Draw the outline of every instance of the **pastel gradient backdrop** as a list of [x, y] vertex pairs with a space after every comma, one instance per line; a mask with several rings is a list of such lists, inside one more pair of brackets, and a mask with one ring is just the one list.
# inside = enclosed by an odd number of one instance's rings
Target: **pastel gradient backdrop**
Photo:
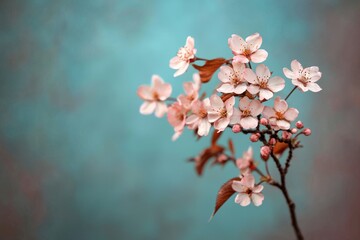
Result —
[[[282, 76], [282, 67], [290, 65], [290, 61], [296, 58], [306, 66], [319, 65], [324, 77], [318, 82], [324, 90], [317, 94], [296, 92], [289, 100], [290, 104], [300, 109], [300, 119], [313, 130], [313, 136], [303, 139], [304, 148], [296, 151], [288, 177], [289, 192], [296, 202], [299, 222], [307, 239], [358, 239], [360, 235], [359, 143], [360, 83], [359, 75], [360, 7], [359, 1], [219, 1], [119, 1], [91, 0], [87, 1], [3, 0], [0, 4], [0, 51], [0, 239], [222, 239], [294, 239], [287, 207], [279, 191], [269, 186], [265, 186], [265, 202], [259, 209], [253, 206], [243, 208], [233, 203], [232, 197], [209, 224], [208, 219], [212, 211], [217, 190], [224, 182], [238, 173], [232, 166], [206, 169], [204, 176], [197, 177], [191, 164], [186, 159], [197, 154], [208, 144], [208, 138], [196, 143], [188, 131], [177, 142], [171, 142], [172, 129], [164, 119], [140, 115], [138, 111], [141, 102], [135, 94], [139, 84], [148, 84], [153, 73], [159, 74], [167, 81], [172, 83], [176, 94], [181, 93], [181, 82], [190, 80], [193, 70], [176, 79], [172, 77], [173, 71], [168, 66], [168, 62], [189, 35], [195, 38], [199, 56], [207, 58], [232, 56], [227, 44], [227, 38], [233, 33], [246, 36], [258, 31], [263, 37], [263, 48], [270, 52], [266, 63], [275, 74]], [[236, 145], [239, 156], [249, 145], [249, 140], [240, 136]], [[292, 89], [289, 80], [286, 89], [279, 95], [283, 97]]]

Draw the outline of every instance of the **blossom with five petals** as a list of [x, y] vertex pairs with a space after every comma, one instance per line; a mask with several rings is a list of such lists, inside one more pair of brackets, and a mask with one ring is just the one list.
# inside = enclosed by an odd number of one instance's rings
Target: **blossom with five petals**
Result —
[[193, 82], [185, 82], [183, 85], [185, 93], [185, 95], [183, 94], [179, 96], [178, 97], [178, 101], [187, 109], [191, 109], [193, 102], [198, 99], [198, 93], [200, 89], [201, 85], [201, 82], [200, 77], [198, 73], [194, 73], [193, 76]]
[[246, 96], [242, 98], [241, 98], [239, 102], [239, 108], [234, 108], [233, 116], [231, 118], [231, 124], [240, 124], [242, 128], [247, 129], [257, 128], [258, 122], [257, 116], [263, 111], [264, 107], [259, 100], [251, 100]]
[[231, 117], [233, 113], [235, 100], [234, 96], [233, 96], [224, 102], [223, 101], [218, 95], [214, 94], [210, 97], [210, 105], [208, 108], [208, 118], [209, 122], [213, 123], [214, 121], [214, 128], [218, 130], [219, 131], [224, 131], [227, 126], [229, 125]]
[[247, 89], [251, 94], [258, 94], [259, 92], [259, 99], [262, 100], [266, 99], [267, 100], [273, 97], [273, 93], [276, 92], [281, 91], [285, 86], [285, 82], [282, 78], [277, 76], [273, 77], [270, 78], [271, 74], [268, 68], [268, 67], [263, 64], [261, 64], [256, 67], [256, 74], [250, 69], [249, 68], [245, 69], [245, 78], [250, 84]]
[[253, 159], [253, 152], [252, 147], [249, 147], [247, 151], [243, 153], [243, 154], [242, 158], [238, 158], [236, 161], [236, 164], [237, 166], [240, 170], [241, 174], [245, 174], [250, 172], [256, 168], [256, 166]]
[[245, 64], [237, 62], [238, 63], [234, 62], [232, 67], [228, 66], [222, 66], [218, 75], [218, 77], [221, 81], [222, 82], [221, 86], [217, 89], [218, 92], [227, 93], [231, 93], [240, 94], [246, 91], [247, 87], [247, 82], [244, 78], [244, 76]]
[[201, 100], [197, 100], [193, 103], [192, 108], [192, 114], [188, 117], [186, 119], [186, 123], [188, 126], [189, 124], [191, 129], [193, 129], [197, 128], [197, 132], [199, 136], [207, 136], [210, 130], [211, 125], [208, 119], [208, 115], [207, 110], [210, 106], [210, 102], [209, 98], [207, 98], [202, 101]]
[[178, 51], [177, 55], [171, 59], [169, 64], [170, 68], [178, 70], [174, 73], [174, 77], [176, 77], [182, 74], [186, 71], [189, 66], [191, 61], [195, 60], [195, 55], [197, 50], [194, 48], [195, 42], [194, 44], [194, 39], [188, 35], [185, 46], [180, 48]]
[[228, 44], [234, 55], [233, 61], [236, 62], [247, 63], [251, 61], [255, 63], [260, 63], [266, 60], [266, 59], [268, 55], [267, 51], [263, 50], [264, 49], [259, 49], [262, 43], [262, 38], [259, 33], [254, 33], [246, 38], [245, 41], [239, 36], [235, 34], [232, 34], [231, 38], [228, 39]]
[[140, 108], [140, 113], [147, 115], [153, 113], [155, 110], [155, 115], [158, 117], [162, 117], [167, 111], [167, 105], [163, 102], [171, 95], [172, 89], [171, 84], [165, 83], [161, 77], [157, 75], [152, 75], [152, 86], [148, 86], [144, 85], [140, 86], [137, 91], [138, 96], [145, 101]]
[[265, 118], [269, 119], [269, 122], [273, 129], [277, 130], [281, 129], [284, 130], [288, 130], [290, 127], [290, 122], [294, 121], [297, 117], [299, 113], [297, 109], [293, 108], [288, 108], [288, 106], [287, 102], [279, 97], [277, 97], [274, 101], [274, 108], [268, 107], [266, 106], [263, 111], [263, 114]]
[[180, 104], [182, 103], [176, 102], [169, 107], [167, 117], [168, 121], [174, 128], [175, 133], [172, 138], [173, 141], [177, 139], [182, 133], [185, 125], [185, 121], [187, 113], [188, 110], [184, 108], [184, 106]]
[[322, 90], [321, 88], [316, 82], [321, 78], [322, 74], [317, 66], [308, 67], [304, 69], [300, 63], [296, 60], [291, 61], [291, 67], [292, 71], [286, 68], [282, 68], [284, 73], [287, 78], [292, 79], [292, 83], [299, 88], [304, 92], [308, 91], [309, 90], [313, 92], [318, 92]]
[[263, 194], [260, 192], [264, 189], [262, 185], [256, 185], [255, 187], [255, 179], [253, 175], [249, 174], [245, 174], [243, 178], [239, 181], [234, 180], [232, 184], [232, 189], [239, 193], [235, 196], [235, 203], [236, 203], [242, 206], [248, 206], [252, 201], [256, 207], [261, 205], [264, 198]]

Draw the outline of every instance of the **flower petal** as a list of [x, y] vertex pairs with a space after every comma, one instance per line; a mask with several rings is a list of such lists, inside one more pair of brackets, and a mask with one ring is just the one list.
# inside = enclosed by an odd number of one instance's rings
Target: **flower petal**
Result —
[[290, 79], [295, 79], [299, 76], [295, 74], [292, 72], [292, 71], [287, 68], [283, 68], [283, 72], [286, 77]]
[[218, 95], [214, 94], [210, 97], [211, 108], [214, 109], [219, 110], [224, 107], [224, 103], [220, 97]]
[[154, 100], [153, 95], [152, 87], [144, 85], [143, 85], [138, 88], [137, 93], [140, 98], [144, 100]]
[[243, 55], [235, 55], [233, 58], [233, 63], [248, 63], [249, 61], [249, 59]]
[[265, 105], [263, 112], [261, 113], [265, 116], [264, 117], [268, 119], [275, 116], [275, 112], [273, 108], [266, 106]]
[[238, 54], [239, 54], [243, 53], [246, 47], [246, 42], [239, 36], [235, 34], [232, 34], [231, 38], [228, 39], [228, 44], [233, 53]]
[[244, 96], [244, 97], [240, 99], [239, 104], [240, 111], [241, 110], [243, 111], [249, 108], [251, 101], [247, 96]]
[[254, 117], [248, 116], [250, 117], [241, 118], [240, 123], [241, 127], [245, 129], [252, 129], [257, 127], [258, 123], [258, 119]]
[[250, 104], [249, 108], [250, 108], [251, 114], [254, 118], [255, 117], [262, 113], [264, 108], [264, 107], [259, 100], [253, 100]]
[[242, 182], [234, 180], [232, 183], [232, 189], [237, 192], [242, 193], [240, 192], [246, 191], [247, 188], [240, 183]]
[[290, 122], [295, 120], [298, 116], [299, 112], [297, 109], [293, 108], [290, 108], [285, 112], [284, 117], [287, 121], [291, 121]]
[[240, 182], [241, 182], [241, 184], [251, 189], [254, 187], [255, 183], [255, 179], [253, 175], [251, 174], [247, 174], [249, 175], [246, 175], [242, 178]]
[[190, 116], [186, 118], [186, 124], [192, 125], [193, 124], [197, 122], [198, 120], [199, 122], [199, 117], [195, 114], [194, 114], [190, 115]]
[[247, 67], [244, 71], [244, 77], [246, 81], [252, 84], [257, 84], [258, 82], [257, 75], [253, 72], [254, 71], [248, 68]]
[[275, 101], [274, 102], [274, 107], [275, 111], [282, 113], [286, 113], [284, 112], [288, 109], [288, 105], [287, 102], [279, 97], [276, 97]]
[[284, 130], [288, 130], [290, 127], [290, 123], [288, 121], [284, 120], [278, 120], [277, 119], [276, 124], [280, 129]]
[[262, 79], [266, 80], [264, 79], [269, 79], [271, 74], [268, 67], [263, 64], [259, 64], [256, 68], [256, 74], [258, 78]]
[[224, 83], [228, 83], [232, 81], [231, 80], [230, 76], [233, 71], [229, 66], [223, 66], [220, 68], [220, 72], [218, 73], [218, 77], [220, 81]]
[[207, 136], [210, 130], [211, 126], [211, 125], [207, 119], [208, 118], [203, 118], [205, 119], [200, 120], [200, 122], [198, 126], [198, 132], [197, 132], [199, 136]]
[[169, 67], [173, 69], [178, 69], [182, 67], [183, 65], [184, 63], [185, 65], [185, 61], [181, 60], [178, 56], [176, 56], [172, 58], [169, 63]]
[[218, 130], [219, 131], [224, 131], [229, 124], [230, 122], [230, 118], [221, 118], [217, 120], [214, 124], [214, 128]]
[[252, 190], [253, 193], [260, 193], [263, 189], [264, 188], [263, 185], [259, 185], [255, 186]]
[[255, 33], [251, 35], [246, 38], [247, 46], [252, 52], [254, 52], [259, 49], [262, 43], [262, 38], [259, 33]]
[[240, 123], [241, 113], [239, 109], [238, 108], [234, 108], [233, 111], [233, 113], [230, 119], [230, 124], [235, 125], [233, 124], [238, 124]]
[[158, 102], [157, 101], [156, 106], [155, 116], [159, 118], [163, 117], [164, 115], [167, 111], [167, 105], [163, 102]]
[[234, 86], [228, 83], [222, 83], [224, 84], [220, 84], [222, 85], [218, 88], [217, 89], [218, 92], [227, 93], [233, 93], [235, 89], [234, 90]]
[[251, 200], [248, 194], [242, 193], [238, 193], [235, 198], [235, 203], [240, 204], [242, 206], [248, 206], [251, 202]]
[[187, 62], [183, 61], [183, 63], [179, 69], [174, 73], [174, 77], [176, 77], [183, 74], [188, 68], [189, 66], [189, 62]]
[[259, 98], [261, 100], [265, 99], [267, 100], [273, 97], [273, 92], [267, 89], [260, 89]]
[[186, 41], [186, 45], [185, 46], [191, 49], [193, 49], [195, 44], [194, 40], [195, 39], [190, 36], [188, 36]]
[[303, 68], [301, 64], [297, 60], [293, 60], [291, 63], [291, 68], [292, 70], [295, 74], [298, 73], [303, 70]]
[[255, 63], [260, 63], [266, 60], [268, 56], [268, 52], [267, 51], [263, 49], [260, 49], [258, 50], [252, 54], [250, 56], [250, 60]]
[[318, 92], [322, 90], [322, 89], [317, 83], [311, 82], [307, 84], [308, 89], [313, 92]]
[[153, 113], [156, 107], [156, 102], [153, 101], [149, 102], [151, 101], [146, 101], [141, 105], [140, 109], [140, 113], [146, 115]]
[[264, 199], [264, 195], [261, 193], [254, 193], [252, 194], [251, 195], [251, 199], [255, 206], [260, 206], [262, 203]]
[[285, 84], [285, 80], [283, 78], [276, 76], [271, 78], [270, 78], [268, 82], [268, 88], [273, 92], [277, 92], [282, 90], [283, 88], [284, 90]]
[[242, 84], [236, 86], [233, 92], [237, 94], [241, 94], [245, 92], [247, 89], [247, 85], [246, 83], [242, 83]]
[[252, 84], [247, 87], [247, 91], [251, 94], [256, 94], [260, 91], [260, 87], [258, 85], [254, 85]]

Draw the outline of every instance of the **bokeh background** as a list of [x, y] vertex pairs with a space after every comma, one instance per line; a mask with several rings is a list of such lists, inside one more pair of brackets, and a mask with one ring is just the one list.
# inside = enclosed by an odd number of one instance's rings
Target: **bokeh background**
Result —
[[[304, 66], [319, 65], [324, 77], [318, 82], [324, 90], [317, 94], [296, 92], [289, 100], [290, 104], [300, 109], [300, 119], [313, 130], [313, 135], [303, 140], [304, 148], [296, 151], [288, 179], [290, 193], [296, 202], [299, 221], [306, 239], [358, 239], [360, 235], [359, 143], [360, 87], [359, 73], [360, 7], [359, 1], [219, 1], [120, 1], [92, 0], [87, 1], [3, 0], [0, 5], [0, 239], [267, 239], [294, 239], [288, 211], [279, 190], [265, 187], [265, 200], [263, 206], [242, 208], [233, 203], [232, 197], [209, 224], [208, 219], [212, 211], [217, 191], [221, 184], [238, 173], [232, 166], [207, 168], [203, 177], [196, 176], [193, 166], [185, 160], [199, 153], [210, 139], [203, 139], [196, 143], [190, 132], [183, 134], [177, 142], [170, 141], [173, 131], [164, 119], [140, 115], [138, 111], [141, 102], [135, 94], [139, 84], [148, 84], [154, 72], [173, 84], [175, 94], [182, 92], [182, 82], [191, 80], [193, 69], [177, 79], [172, 78], [173, 70], [168, 68], [168, 62], [189, 35], [195, 38], [199, 57], [231, 57], [226, 40], [234, 32], [244, 37], [258, 31], [263, 37], [263, 47], [270, 53], [266, 63], [275, 74], [282, 76], [282, 67], [290, 65], [290, 60], [297, 58]], [[236, 146], [238, 156], [247, 149], [249, 142], [245, 137], [239, 137]], [[279, 96], [284, 96], [292, 89], [289, 81], [287, 87]]]

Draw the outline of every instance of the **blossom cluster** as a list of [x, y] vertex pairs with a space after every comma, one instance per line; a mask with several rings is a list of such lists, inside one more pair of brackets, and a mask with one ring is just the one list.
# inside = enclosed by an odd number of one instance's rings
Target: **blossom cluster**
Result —
[[[181, 47], [169, 63], [170, 68], [175, 69], [174, 78], [184, 74], [191, 65], [198, 71], [192, 75], [192, 81], [183, 82], [183, 93], [176, 97], [171, 97], [172, 86], [157, 75], [152, 75], [152, 86], [143, 85], [138, 88], [138, 95], [144, 102], [140, 108], [140, 113], [145, 114], [155, 113], [156, 118], [166, 116], [168, 121], [174, 130], [173, 140], [177, 139], [187, 127], [200, 137], [209, 135], [211, 129], [214, 128], [214, 134], [220, 134], [227, 129], [231, 129], [233, 133], [239, 133], [250, 134], [250, 142], [262, 142], [259, 153], [261, 158], [266, 164], [270, 157], [280, 156], [284, 149], [294, 149], [300, 146], [298, 136], [302, 135], [309, 136], [311, 132], [310, 128], [305, 128], [301, 121], [293, 122], [298, 118], [299, 112], [296, 108], [288, 106], [287, 98], [296, 90], [303, 92], [318, 92], [322, 89], [317, 83], [322, 74], [317, 66], [313, 66], [304, 68], [297, 59], [290, 63], [291, 69], [283, 68], [283, 74], [288, 80], [276, 75], [263, 62], [268, 58], [268, 52], [260, 48], [262, 44], [262, 37], [258, 32], [243, 39], [234, 33], [228, 40], [228, 45], [233, 55], [231, 58], [204, 59], [196, 56], [195, 40], [191, 37], [187, 37], [185, 46]], [[215, 157], [217, 163], [233, 161], [239, 170], [239, 174], [236, 180], [231, 180], [230, 185], [233, 191], [238, 193], [234, 201], [242, 206], [248, 206], [252, 201], [255, 206], [261, 205], [264, 199], [262, 181], [274, 185], [278, 184], [271, 177], [269, 173], [261, 174], [261, 182], [256, 184], [253, 172], [261, 172], [253, 158], [253, 150], [250, 146], [243, 156], [237, 159], [233, 155], [227, 155], [222, 147], [214, 148], [218, 145], [214, 142], [211, 147], [203, 151], [194, 161], [199, 165], [206, 158]], [[218, 80], [213, 93], [209, 95], [201, 91], [202, 87], [216, 71]], [[275, 95], [283, 90], [287, 81], [294, 85], [293, 91], [284, 99]], [[193, 64], [198, 61], [204, 61], [205, 65], [201, 66]], [[279, 169], [286, 173], [288, 166]], [[270, 99], [274, 99], [273, 104], [266, 104]], [[258, 64], [253, 68], [252, 64]]]

